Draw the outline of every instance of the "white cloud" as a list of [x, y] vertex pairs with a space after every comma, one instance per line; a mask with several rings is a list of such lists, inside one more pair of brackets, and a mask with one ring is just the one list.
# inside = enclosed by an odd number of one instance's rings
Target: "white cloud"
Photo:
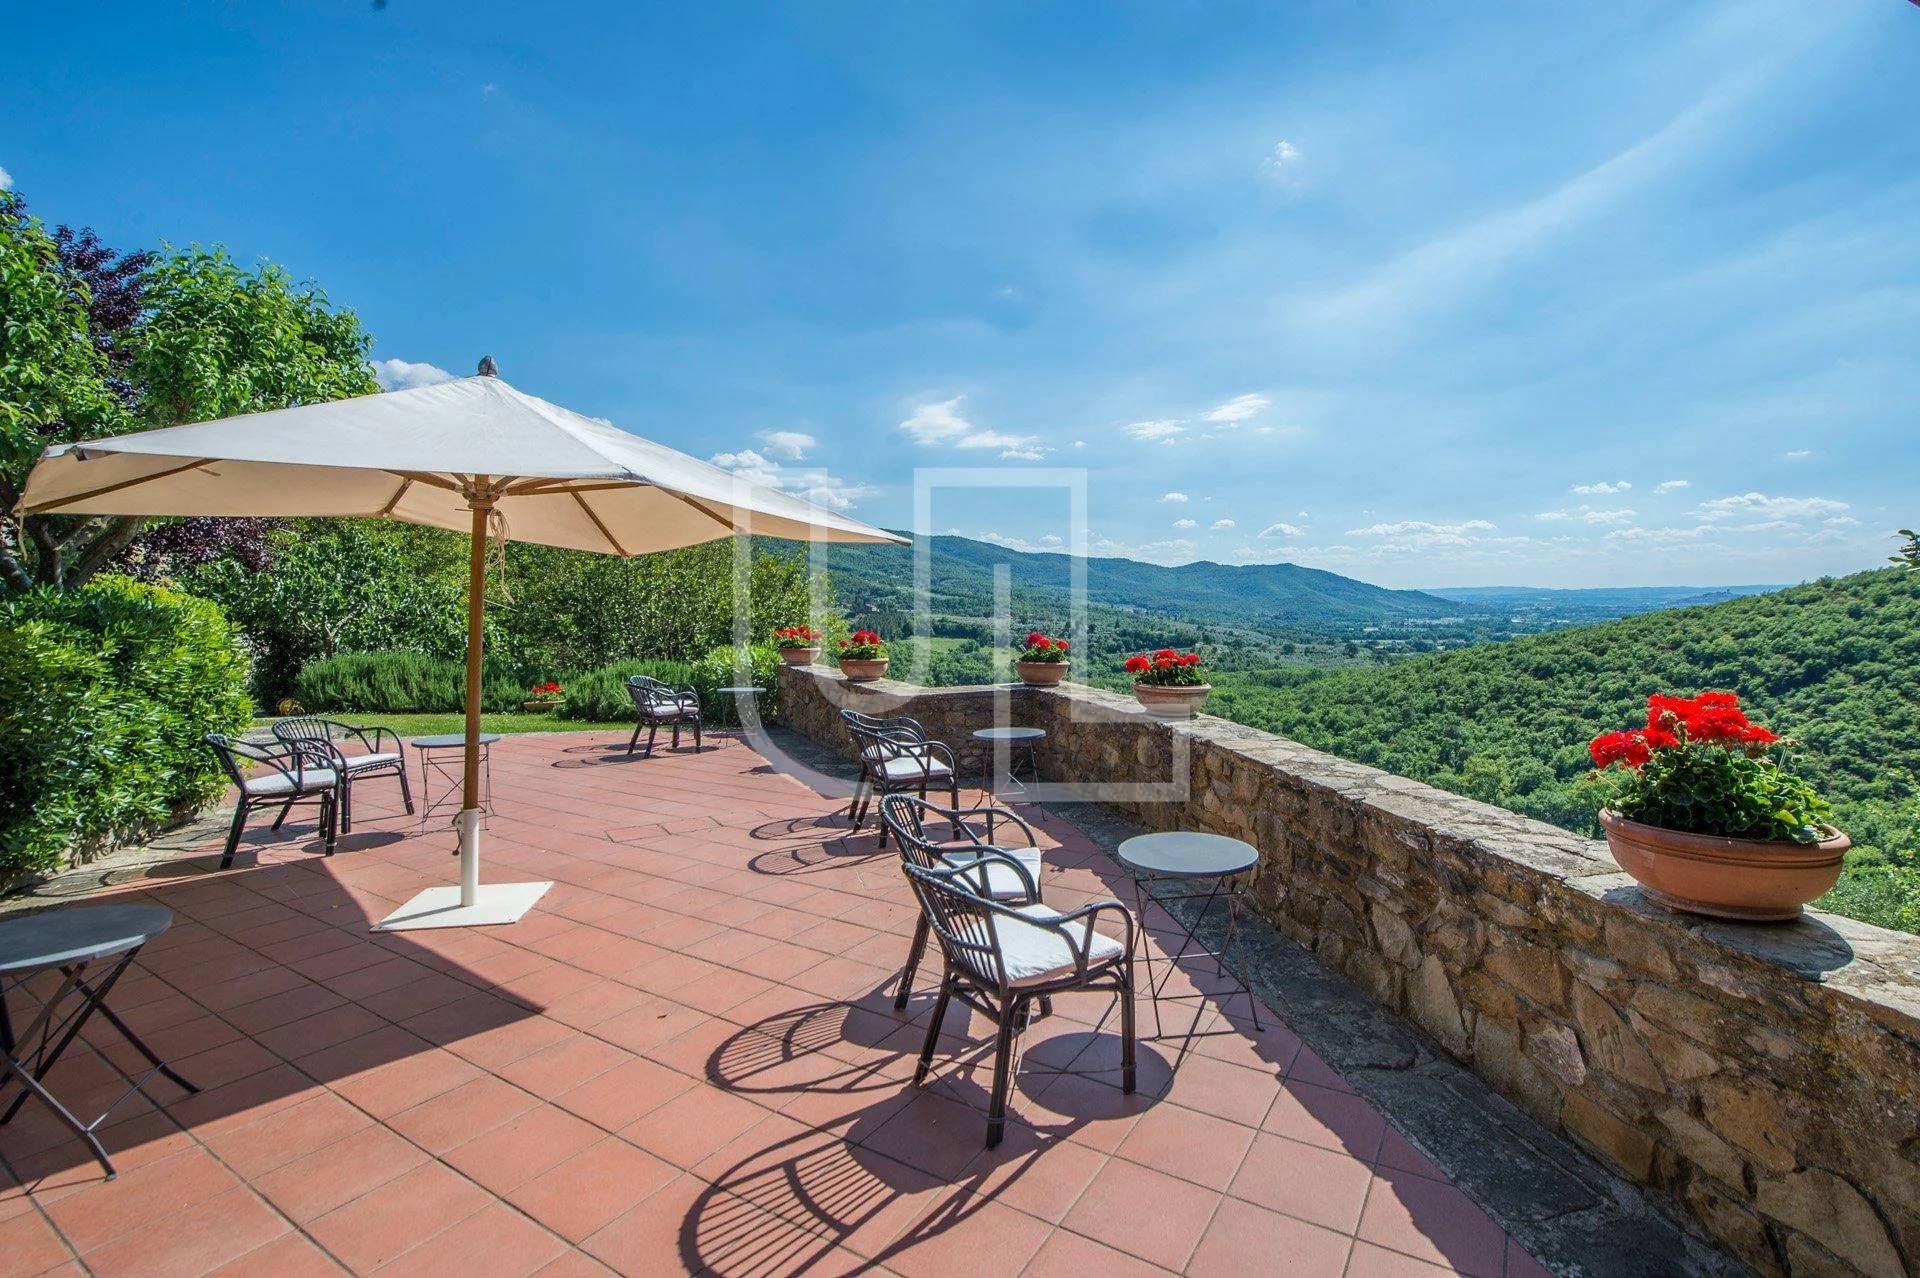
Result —
[[12, 190], [13, 185], [13, 179], [11, 175], [4, 167], [0, 167], [0, 191]]
[[1796, 449], [1782, 453], [1782, 460], [1791, 461], [1801, 461], [1809, 459], [1815, 455], [1814, 450], [1808, 449]]
[[762, 431], [758, 437], [765, 443], [767, 453], [776, 458], [792, 461], [800, 460], [811, 450], [817, 446], [818, 440], [810, 434], [794, 431]]
[[1625, 523], [1631, 521], [1637, 513], [1631, 509], [1604, 509], [1583, 505], [1574, 510], [1559, 509], [1537, 513], [1534, 519], [1545, 522], [1563, 522], [1577, 520], [1596, 525]]
[[1184, 530], [1196, 528], [1198, 525], [1196, 520], [1189, 518], [1186, 518], [1174, 521], [1173, 527]]
[[1850, 508], [1849, 503], [1818, 497], [1774, 497], [1755, 491], [1702, 502], [1699, 508], [1699, 517], [1710, 522], [1740, 517], [1768, 520], [1804, 519], [1845, 514]]
[[1626, 481], [1619, 481], [1614, 483], [1602, 482], [1572, 486], [1571, 492], [1581, 495], [1607, 495], [1631, 490], [1632, 484]]
[[1289, 140], [1281, 139], [1276, 141], [1264, 160], [1263, 165], [1269, 174], [1282, 177], [1288, 177], [1292, 168], [1300, 158], [1300, 151]]
[[1087, 445], [1086, 440], [1078, 440], [1073, 441], [1073, 447], [1076, 449], [1084, 449]]
[[1210, 525], [1212, 531], [1219, 531], [1232, 529], [1236, 527], [1235, 520], [1228, 518], [1224, 518], [1215, 521]]
[[1483, 520], [1473, 520], [1452, 524], [1438, 524], [1427, 521], [1414, 521], [1383, 522], [1360, 528], [1347, 530], [1345, 536], [1397, 536], [1411, 534], [1444, 535], [1457, 536], [1476, 531], [1490, 531], [1496, 529], [1496, 524]]
[[1651, 529], [1635, 527], [1613, 530], [1605, 535], [1608, 542], [1626, 542], [1650, 544], [1665, 544], [1691, 542], [1715, 530], [1700, 526], [1688, 528], [1674, 528], [1670, 527]]
[[1683, 479], [1678, 479], [1660, 482], [1655, 488], [1656, 495], [1684, 489], [1690, 487], [1690, 481]]
[[1256, 535], [1262, 539], [1271, 539], [1300, 536], [1306, 532], [1305, 528], [1286, 522], [1275, 522], [1262, 530]]
[[1183, 492], [1171, 491], [1164, 494], [1160, 500], [1164, 503], [1184, 504], [1189, 501], [1188, 495]]
[[965, 396], [957, 396], [952, 399], [918, 405], [909, 417], [898, 424], [898, 428], [922, 445], [944, 444], [959, 449], [1000, 449], [1006, 455], [1021, 456], [1031, 452], [1036, 457], [1044, 451], [1035, 437], [1016, 435], [976, 426], [957, 411]]
[[919, 443], [930, 444], [954, 441], [974, 431], [973, 424], [960, 415], [957, 410], [964, 397], [956, 397], [950, 400], [918, 405], [908, 418], [898, 424], [898, 428]]
[[1254, 416], [1270, 406], [1271, 399], [1255, 392], [1240, 395], [1202, 414], [1204, 420], [1220, 423], [1236, 424]]
[[454, 380], [456, 375], [436, 366], [423, 362], [417, 363], [399, 359], [375, 360], [371, 366], [376, 379], [382, 388], [389, 391], [422, 387]]
[[1859, 526], [1861, 521], [1854, 517], [1842, 515], [1827, 519], [1823, 522], [1830, 527], [1842, 527]]
[[1150, 440], [1165, 439], [1183, 432], [1185, 428], [1177, 421], [1163, 419], [1134, 422], [1122, 427], [1123, 432], [1136, 440]]
[[752, 449], [715, 454], [710, 459], [712, 464], [733, 473], [750, 482], [790, 492], [831, 510], [844, 511], [853, 507], [859, 499], [875, 491], [868, 486], [838, 478], [819, 468], [788, 468]]
[[1043, 459], [1046, 454], [1046, 450], [1038, 445], [1025, 444], [1005, 449], [999, 455], [1002, 460], [1009, 460], [1038, 461]]
[[1042, 536], [1039, 540], [1040, 544], [1051, 547], [1057, 547], [1063, 544], [1063, 539], [1057, 535], [1050, 534]]

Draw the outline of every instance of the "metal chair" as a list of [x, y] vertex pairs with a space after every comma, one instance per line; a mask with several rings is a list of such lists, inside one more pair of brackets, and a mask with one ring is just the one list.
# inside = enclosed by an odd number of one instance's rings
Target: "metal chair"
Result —
[[641, 728], [648, 729], [647, 757], [651, 757], [659, 727], [671, 726], [672, 748], [679, 749], [681, 725], [692, 725], [696, 751], [702, 746], [702, 728], [698, 695], [692, 688], [676, 689], [661, 681], [645, 675], [632, 675], [627, 680], [627, 688], [640, 718], [627, 748], [628, 756], [636, 750]]
[[[955, 998], [996, 1022], [997, 1031], [986, 1144], [990, 1150], [1002, 1141], [1017, 1040], [1037, 1000], [1071, 990], [1113, 990], [1121, 1010], [1123, 1090], [1131, 1095], [1136, 1085], [1136, 1047], [1132, 961], [1135, 925], [1119, 901], [1100, 901], [1063, 915], [1038, 904], [1013, 907], [986, 898], [970, 888], [997, 862], [1015, 870], [1021, 863], [1003, 853], [984, 851], [974, 863], [931, 870], [905, 860], [901, 866], [941, 947], [946, 967], [915, 1075], [916, 1086], [925, 1081], [948, 1005]], [[1123, 921], [1124, 941], [1093, 930], [1094, 919], [1108, 912]]]
[[[331, 857], [337, 844], [340, 776], [331, 765], [331, 758], [306, 741], [284, 742], [276, 747], [261, 746], [210, 733], [202, 739], [215, 753], [240, 794], [219, 868], [231, 867], [248, 813], [256, 807], [281, 807], [271, 827], [278, 831], [292, 807], [299, 803], [318, 802], [325, 854]], [[258, 775], [248, 776], [241, 765], [241, 759], [266, 769]]]
[[[883, 719], [844, 709], [840, 716], [857, 750], [862, 770], [847, 813], [856, 830], [862, 826], [874, 793], [883, 795], [910, 791], [925, 799], [931, 787], [947, 788], [953, 809], [959, 808], [959, 775], [952, 751], [946, 744], [929, 739], [923, 726], [916, 720], [905, 716]], [[885, 848], [889, 831], [882, 822], [879, 845]]]
[[[377, 776], [397, 776], [406, 813], [414, 813], [401, 739], [392, 730], [377, 726], [358, 727], [320, 717], [302, 716], [279, 720], [271, 728], [277, 741], [307, 743], [327, 753], [332, 768], [339, 774], [339, 822], [342, 833], [352, 831], [352, 786], [355, 781]], [[344, 740], [357, 740], [363, 751], [348, 755], [339, 745]]]
[[[961, 810], [942, 808], [909, 794], [883, 795], [879, 807], [882, 826], [894, 834], [903, 859], [928, 870], [975, 865], [986, 851], [1013, 858], [1014, 868], [997, 862], [986, 864], [971, 889], [991, 900], [1012, 906], [1041, 903], [1042, 859], [1032, 827], [1008, 809], [990, 806]], [[919, 920], [897, 986], [894, 1008], [904, 1010], [909, 1000], [912, 982], [928, 942], [929, 924], [924, 912]], [[942, 844], [927, 836], [928, 821], [946, 821], [952, 836]]]

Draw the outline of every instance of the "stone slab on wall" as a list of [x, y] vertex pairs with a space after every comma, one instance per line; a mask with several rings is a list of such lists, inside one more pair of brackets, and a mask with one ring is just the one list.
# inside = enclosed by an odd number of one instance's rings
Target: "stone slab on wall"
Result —
[[[1151, 828], [1208, 830], [1250, 840], [1262, 853], [1251, 891], [1268, 920], [1428, 1034], [1503, 1094], [1675, 1204], [1730, 1251], [1762, 1272], [1901, 1274], [1920, 1268], [1920, 938], [1813, 911], [1789, 925], [1728, 925], [1653, 906], [1594, 840], [1211, 716], [1176, 723], [1146, 717], [1131, 699], [1067, 683], [1055, 689], [927, 689], [891, 681], [851, 686], [828, 668], [783, 669], [782, 720], [805, 736], [847, 750], [837, 711], [912, 715], [960, 752], [970, 780], [979, 764], [968, 734], [997, 720], [1047, 728], [1040, 764], [1049, 780], [1102, 786], [1096, 797]], [[1152, 787], [1151, 798], [1128, 798], [1129, 787]]]

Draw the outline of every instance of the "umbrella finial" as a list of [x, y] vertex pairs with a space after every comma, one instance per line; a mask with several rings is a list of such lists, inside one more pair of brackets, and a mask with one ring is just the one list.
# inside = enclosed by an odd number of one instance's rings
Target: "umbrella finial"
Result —
[[498, 365], [491, 355], [481, 357], [477, 371], [480, 376], [496, 377], [499, 375]]

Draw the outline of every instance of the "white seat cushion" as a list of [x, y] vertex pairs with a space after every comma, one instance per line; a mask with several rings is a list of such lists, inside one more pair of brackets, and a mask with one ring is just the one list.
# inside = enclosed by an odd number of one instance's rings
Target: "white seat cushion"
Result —
[[[1014, 988], [1043, 984], [1073, 975], [1075, 959], [1074, 951], [1062, 931], [1026, 923], [1019, 918], [997, 913], [993, 921], [1008, 979]], [[1066, 926], [1077, 945], [1084, 932], [1091, 931], [1088, 953], [1088, 967], [1119, 957], [1125, 950], [1121, 942], [1091, 928], [1091, 920], [1080, 920]], [[1015, 907], [1015, 914], [1042, 919], [1058, 919], [1059, 913], [1041, 904]], [[992, 972], [979, 972], [988, 980], [995, 979]]]
[[[293, 781], [288, 775], [269, 770], [258, 776], [248, 778], [245, 784], [246, 793], [253, 797], [284, 795], [293, 791]], [[333, 787], [338, 779], [331, 769], [307, 769], [303, 775], [304, 790], [310, 792]]]
[[922, 756], [889, 759], [880, 764], [880, 772], [888, 781], [917, 781], [924, 778], [944, 780], [951, 775], [950, 769], [941, 761]]
[[350, 774], [365, 769], [383, 765], [391, 765], [399, 761], [401, 755], [391, 752], [345, 756], [347, 770]]
[[[1025, 902], [1030, 899], [1027, 887], [1013, 867], [995, 860], [984, 867], [987, 897], [1001, 901], [1014, 900]], [[1036, 891], [1041, 883], [1042, 864], [1041, 855], [1037, 849], [996, 849], [1018, 861], [1028, 870]], [[979, 854], [967, 851], [942, 853], [942, 860], [949, 866], [965, 865], [977, 859]], [[968, 873], [957, 881], [969, 891], [980, 894], [980, 875]]]

